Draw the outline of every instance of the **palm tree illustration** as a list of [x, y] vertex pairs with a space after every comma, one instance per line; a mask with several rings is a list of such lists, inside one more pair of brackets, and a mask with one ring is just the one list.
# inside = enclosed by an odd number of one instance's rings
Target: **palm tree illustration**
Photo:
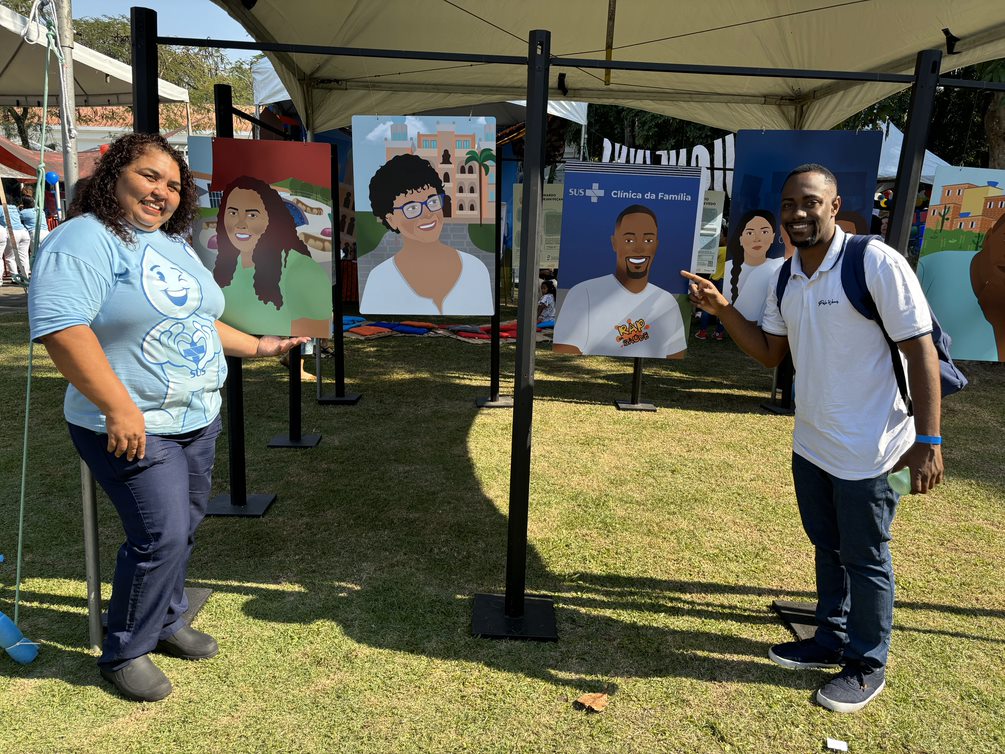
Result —
[[489, 172], [489, 163], [495, 163], [496, 159], [495, 155], [492, 149], [488, 148], [484, 148], [479, 151], [474, 149], [468, 150], [464, 164], [473, 162], [479, 165], [481, 169], [479, 173], [479, 200], [478, 204], [479, 210], [479, 224], [483, 224], [482, 210], [483, 206], [482, 200], [485, 195], [483, 181], [483, 173], [486, 177]]

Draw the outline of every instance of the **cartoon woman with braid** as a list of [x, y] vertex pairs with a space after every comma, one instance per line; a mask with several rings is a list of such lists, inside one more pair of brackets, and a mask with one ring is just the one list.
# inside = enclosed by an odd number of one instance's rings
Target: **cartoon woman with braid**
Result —
[[769, 259], [768, 255], [775, 241], [776, 233], [776, 218], [769, 210], [755, 209], [742, 215], [735, 234], [727, 244], [727, 259], [724, 271], [724, 295], [745, 318], [759, 324], [762, 318], [769, 285], [774, 271], [784, 262], [782, 258]]

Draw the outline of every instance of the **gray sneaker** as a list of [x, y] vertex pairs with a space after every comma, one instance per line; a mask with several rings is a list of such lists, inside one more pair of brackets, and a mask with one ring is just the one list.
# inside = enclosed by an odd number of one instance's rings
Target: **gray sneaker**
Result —
[[775, 645], [769, 649], [768, 656], [775, 663], [783, 667], [791, 669], [836, 669], [841, 667], [841, 653], [826, 649], [817, 643], [814, 638], [799, 640]]
[[859, 711], [885, 688], [885, 668], [872, 669], [857, 662], [850, 663], [839, 673], [819, 689], [816, 696], [817, 701], [821, 706], [836, 712], [847, 713]]

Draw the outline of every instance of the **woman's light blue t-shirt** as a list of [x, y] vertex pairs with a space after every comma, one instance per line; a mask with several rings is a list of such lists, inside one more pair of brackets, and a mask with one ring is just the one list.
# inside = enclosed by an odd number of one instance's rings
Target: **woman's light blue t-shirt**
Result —
[[[126, 244], [94, 217], [88, 214], [61, 224], [50, 234], [35, 261], [29, 295], [30, 330], [32, 339], [82, 324], [92, 328], [111, 366], [144, 416], [148, 434], [176, 434], [204, 427], [218, 415], [221, 402], [219, 391], [226, 377], [226, 365], [215, 321], [223, 311], [224, 297], [218, 286], [189, 245], [164, 233], [133, 230], [135, 242]], [[106, 431], [104, 414], [71, 384], [63, 402], [66, 421], [99, 432]]]

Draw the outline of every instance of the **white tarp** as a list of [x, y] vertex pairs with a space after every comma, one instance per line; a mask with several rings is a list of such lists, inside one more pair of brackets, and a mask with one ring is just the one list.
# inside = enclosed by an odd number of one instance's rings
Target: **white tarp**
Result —
[[[614, 5], [612, 59], [626, 61], [913, 74], [918, 51], [945, 48], [944, 27], [957, 37], [956, 54], [943, 58], [943, 71], [1005, 57], [1005, 2], [998, 0], [870, 0], [830, 3], [820, 0], [720, 0], [714, 3], [676, 3], [645, 0], [592, 1], [574, 0], [465, 0], [464, 4], [385, 0], [258, 0], [249, 12], [241, 0], [215, 0], [258, 41], [350, 47], [496, 54], [526, 57], [528, 32], [535, 29], [551, 30], [551, 55], [604, 59], [608, 40], [608, 9]], [[621, 104], [727, 129], [826, 129], [906, 85], [765, 77], [674, 74], [638, 71], [613, 71], [607, 84], [603, 70], [552, 66], [549, 96], [583, 102]], [[267, 53], [298, 110], [316, 131], [347, 125], [353, 113], [410, 112], [526, 98], [526, 66], [307, 54]], [[558, 74], [564, 73], [565, 92], [559, 93]]]
[[[289, 100], [290, 96], [271, 63], [266, 57], [252, 64], [254, 99], [256, 105], [266, 105]], [[587, 103], [561, 100], [550, 100], [548, 104], [548, 113], [582, 125], [587, 121]], [[526, 108], [526, 100], [515, 100], [508, 103]]]
[[[32, 39], [40, 39], [43, 44], [29, 44], [21, 36], [28, 23], [26, 18], [0, 5], [0, 105], [40, 107], [43, 92], [46, 49], [45, 45], [46, 35], [44, 28], [33, 24]], [[74, 44], [73, 51], [75, 96], [77, 106], [96, 106], [132, 104], [132, 67], [79, 44]], [[188, 90], [158, 78], [158, 93], [160, 102], [189, 102]], [[60, 61], [53, 55], [50, 61], [49, 90], [49, 105], [54, 107], [58, 104]]]
[[[884, 137], [879, 166], [878, 181], [891, 181], [896, 179], [903, 142], [903, 133], [893, 123], [887, 122], [884, 127]], [[950, 166], [947, 162], [926, 149], [921, 174], [921, 180], [931, 185], [934, 181], [934, 175], [937, 167]]]

